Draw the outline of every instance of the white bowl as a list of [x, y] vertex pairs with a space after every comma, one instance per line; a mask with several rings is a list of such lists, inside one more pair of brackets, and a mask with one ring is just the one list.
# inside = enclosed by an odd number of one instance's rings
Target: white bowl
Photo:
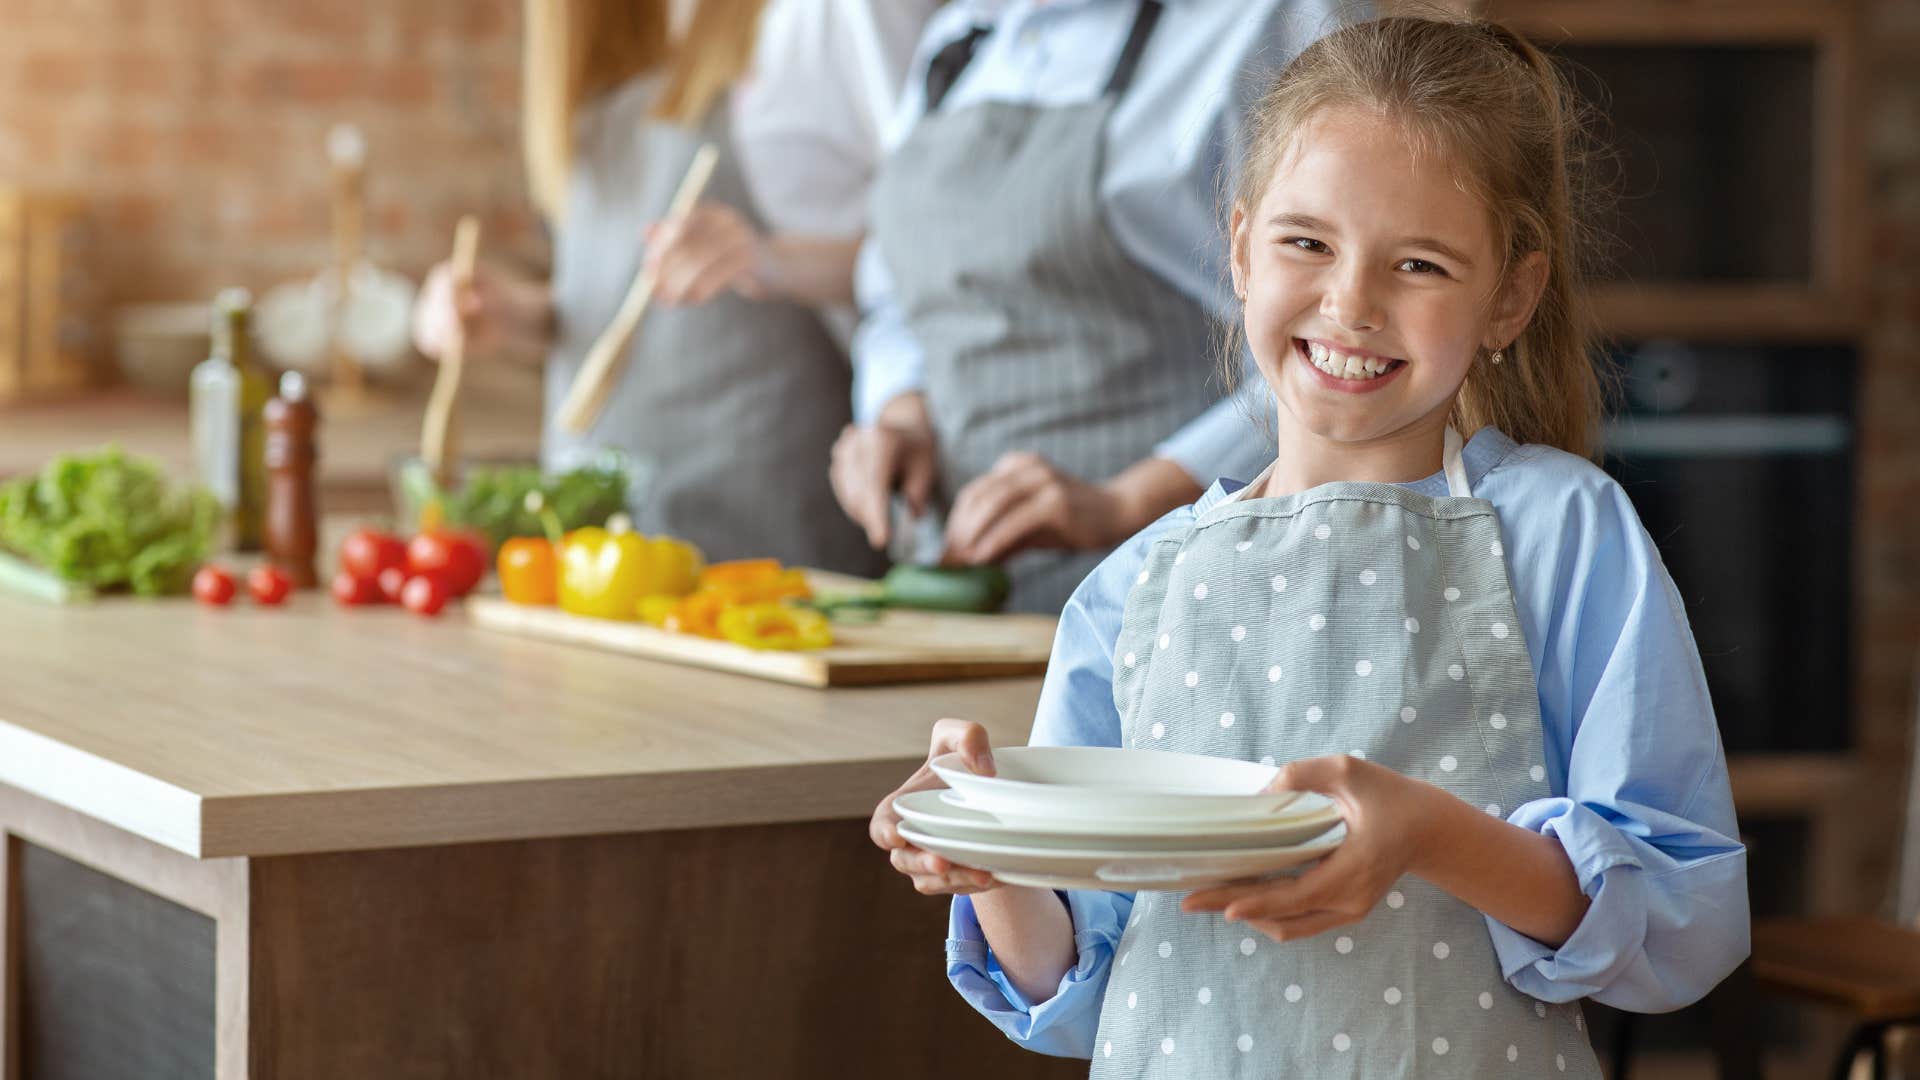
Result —
[[1337, 807], [1322, 795], [1306, 794], [1294, 805], [1304, 812], [1250, 823], [1205, 823], [1144, 831], [1116, 826], [1108, 822], [1055, 821], [1039, 826], [1015, 825], [957, 803], [950, 790], [932, 789], [908, 793], [895, 799], [893, 805], [904, 821], [919, 831], [948, 839], [1053, 848], [1151, 851], [1270, 848], [1300, 843], [1317, 836], [1342, 819]]
[[996, 776], [987, 777], [969, 771], [958, 753], [942, 755], [929, 762], [933, 771], [963, 798], [966, 807], [994, 815], [1006, 824], [1044, 825], [1055, 820], [1097, 821], [1120, 826], [1269, 821], [1282, 817], [1299, 798], [1300, 792], [1262, 790], [1278, 773], [1277, 767], [1202, 755], [1102, 747], [1012, 747], [995, 751]]

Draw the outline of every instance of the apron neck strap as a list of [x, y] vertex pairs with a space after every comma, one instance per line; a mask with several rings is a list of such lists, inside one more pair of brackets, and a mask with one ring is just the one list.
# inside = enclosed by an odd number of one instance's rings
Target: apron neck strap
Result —
[[1460, 434], [1449, 424], [1444, 432], [1443, 467], [1451, 496], [1461, 498], [1472, 498], [1472, 492], [1462, 457], [1463, 445]]
[[1160, 0], [1142, 0], [1123, 48], [1103, 92], [1105, 97], [1118, 97], [1124, 94], [1132, 80], [1141, 54], [1153, 32], [1162, 10]]

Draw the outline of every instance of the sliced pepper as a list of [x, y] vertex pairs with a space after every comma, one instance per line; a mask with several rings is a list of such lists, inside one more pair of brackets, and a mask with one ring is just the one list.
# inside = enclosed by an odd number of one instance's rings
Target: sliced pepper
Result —
[[682, 597], [665, 618], [661, 626], [671, 631], [712, 638], [720, 638], [719, 617], [732, 601], [723, 592], [709, 590]]
[[762, 558], [758, 559], [744, 559], [719, 562], [705, 568], [699, 575], [698, 584], [701, 588], [758, 584], [776, 579], [785, 571], [778, 559]]
[[668, 618], [672, 616], [684, 598], [677, 595], [652, 594], [641, 597], [637, 607], [638, 615], [641, 621], [657, 627], [665, 627]]
[[777, 603], [764, 602], [728, 606], [719, 611], [718, 631], [724, 639], [756, 649], [795, 650], [824, 648], [832, 644], [832, 632], [826, 618], [818, 612]]
[[557, 597], [558, 575], [557, 560], [553, 546], [547, 539], [522, 537], [507, 540], [501, 547], [495, 562], [504, 597], [514, 603], [532, 605], [553, 605]]

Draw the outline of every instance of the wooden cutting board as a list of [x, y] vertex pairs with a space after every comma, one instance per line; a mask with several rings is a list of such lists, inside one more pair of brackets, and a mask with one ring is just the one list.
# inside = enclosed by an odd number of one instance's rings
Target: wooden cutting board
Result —
[[875, 623], [834, 623], [835, 644], [825, 649], [802, 651], [755, 650], [732, 643], [658, 629], [654, 626], [571, 615], [556, 608], [519, 605], [497, 598], [475, 596], [464, 602], [468, 616], [476, 625], [491, 630], [577, 644], [659, 660], [710, 668], [811, 687], [846, 686], [1032, 675], [1044, 672], [1058, 620], [1045, 615], [978, 615], [897, 610], [885, 611]]

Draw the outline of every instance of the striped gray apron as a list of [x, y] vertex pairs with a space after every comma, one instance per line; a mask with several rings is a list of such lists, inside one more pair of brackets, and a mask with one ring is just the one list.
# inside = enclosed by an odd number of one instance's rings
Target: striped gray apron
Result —
[[[1337, 482], [1285, 497], [1224, 501], [1154, 546], [1128, 598], [1115, 654], [1115, 693], [1125, 745], [1271, 762], [1351, 752], [1446, 790], [1495, 816], [1548, 794], [1536, 685], [1512, 597], [1496, 511], [1470, 495], [1454, 432], [1447, 431], [1448, 498], [1433, 498], [1396, 485]], [[1096, 1038], [1092, 1077], [1322, 1079], [1396, 1077], [1600, 1077], [1578, 1006], [1540, 1003], [1505, 982], [1481, 913], [1409, 874], [1360, 923], [1284, 944], [1214, 914], [1181, 914], [1181, 894], [1140, 892], [1117, 952]]]
[[876, 574], [884, 564], [838, 507], [828, 483], [829, 448], [850, 416], [850, 366], [814, 312], [798, 304], [747, 300], [729, 291], [698, 307], [651, 306], [633, 339], [628, 365], [595, 424], [581, 436], [565, 432], [551, 419], [593, 341], [611, 321], [641, 263], [645, 226], [662, 215], [699, 145], [712, 140], [723, 149], [703, 199], [731, 205], [764, 230], [730, 147], [726, 103], [713, 107], [702, 131], [662, 123], [647, 116], [652, 83], [638, 79], [605, 96], [582, 120], [570, 184], [567, 223], [556, 236], [554, 290], [559, 332], [546, 368], [543, 461], [550, 470], [594, 460], [605, 447], [625, 452], [634, 471], [629, 503], [637, 530], [691, 540], [712, 560], [759, 557], [862, 574]]
[[[875, 184], [873, 229], [913, 336], [925, 355], [925, 393], [938, 441], [942, 505], [1009, 451], [1033, 451], [1086, 481], [1103, 482], [1138, 460], [1216, 400], [1210, 352], [1216, 325], [1197, 303], [1134, 262], [1109, 233], [1098, 192], [1107, 119], [1131, 80], [1160, 10], [1144, 2], [1104, 92], [1092, 102], [1062, 108], [989, 101], [942, 113], [930, 99], [927, 113], [886, 161]], [[1055, 613], [1105, 552], [1033, 551], [1010, 559], [1011, 609]]]

